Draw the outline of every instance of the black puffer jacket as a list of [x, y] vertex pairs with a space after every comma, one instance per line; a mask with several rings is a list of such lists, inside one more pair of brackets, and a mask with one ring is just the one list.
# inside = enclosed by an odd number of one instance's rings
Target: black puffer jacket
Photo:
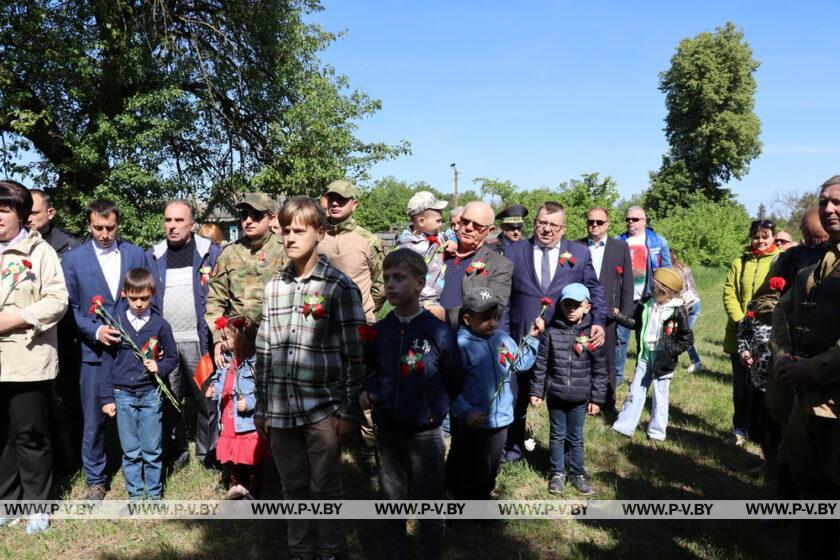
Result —
[[568, 325], [558, 312], [541, 337], [538, 356], [532, 372], [530, 395], [542, 398], [547, 396], [569, 402], [589, 402], [601, 404], [605, 401], [608, 383], [607, 358], [603, 347], [593, 350], [582, 347], [578, 354], [575, 349], [577, 337], [588, 336], [592, 325], [591, 314], [587, 314], [579, 325]]
[[693, 332], [688, 326], [688, 315], [684, 306], [680, 305], [676, 307], [672, 316], [665, 320], [663, 328], [664, 347], [657, 357], [653, 367], [653, 377], [657, 379], [665, 375], [672, 374], [676, 368], [679, 356], [693, 345], [694, 338]]

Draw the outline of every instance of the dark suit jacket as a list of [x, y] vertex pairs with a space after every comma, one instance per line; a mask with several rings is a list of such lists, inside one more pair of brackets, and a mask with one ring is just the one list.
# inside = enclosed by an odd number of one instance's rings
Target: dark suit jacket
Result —
[[599, 283], [592, 264], [588, 248], [575, 241], [562, 239], [559, 246], [560, 253], [569, 252], [575, 258], [575, 263], [558, 264], [547, 292], [543, 292], [536, 275], [534, 261], [534, 239], [530, 238], [507, 246], [506, 255], [514, 265], [509, 304], [498, 327], [503, 330], [507, 329], [513, 339], [518, 340], [530, 330], [530, 326], [538, 315], [541, 308], [541, 298], [550, 297], [556, 305], [546, 310], [544, 318], [547, 325], [552, 318], [563, 287], [572, 283], [583, 283], [589, 290], [591, 296], [593, 324], [604, 327], [606, 312], [603, 287]]
[[[92, 239], [69, 251], [63, 257], [62, 266], [69, 295], [69, 302], [81, 340], [83, 362], [96, 363], [100, 362], [103, 349], [102, 344], [96, 340], [96, 331], [103, 323], [89, 314], [91, 299], [96, 295], [102, 295], [104, 299], [103, 307], [113, 315], [115, 303], [95, 253]], [[121, 292], [125, 275], [132, 268], [148, 268], [145, 253], [142, 249], [126, 241], [117, 240], [121, 264], [120, 277], [117, 294]]]
[[[488, 287], [507, 306], [511, 290], [511, 278], [513, 266], [509, 259], [497, 252], [490, 246], [482, 245], [471, 258], [472, 261], [481, 261], [485, 263], [487, 274], [472, 273], [464, 275], [461, 288], [462, 297], [470, 288]], [[447, 317], [451, 326], [458, 328], [459, 317], [461, 306], [446, 309]]]
[[[599, 275], [600, 282], [603, 286], [607, 320], [612, 322], [612, 309], [617, 308], [625, 315], [632, 316], [634, 309], [634, 291], [632, 271], [632, 261], [629, 247], [626, 242], [618, 239], [607, 237], [604, 256]], [[588, 248], [587, 242], [589, 238], [584, 238], [579, 241]], [[622, 273], [619, 277], [616, 267], [622, 267]]]

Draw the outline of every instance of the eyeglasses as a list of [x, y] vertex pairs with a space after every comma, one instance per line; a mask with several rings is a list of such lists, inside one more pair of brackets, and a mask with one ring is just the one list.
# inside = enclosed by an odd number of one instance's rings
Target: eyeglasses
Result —
[[461, 227], [467, 227], [471, 225], [477, 232], [482, 232], [490, 227], [490, 225], [486, 225], [461, 217], [459, 221]]
[[523, 226], [520, 224], [502, 224], [501, 229], [505, 231], [519, 231], [523, 229]]
[[587, 225], [590, 226], [602, 226], [608, 222], [606, 220], [588, 219], [587, 219]]
[[535, 225], [539, 228], [548, 228], [554, 232], [558, 232], [566, 226], [563, 224], [556, 224], [543, 220], [536, 220]]
[[268, 213], [267, 211], [260, 211], [253, 209], [247, 210], [241, 208], [239, 216], [241, 221], [244, 221], [250, 217], [252, 221], [257, 222], [262, 220]]
[[626, 217], [624, 222], [631, 223], [635, 223], [646, 219], [647, 218], [635, 217]]

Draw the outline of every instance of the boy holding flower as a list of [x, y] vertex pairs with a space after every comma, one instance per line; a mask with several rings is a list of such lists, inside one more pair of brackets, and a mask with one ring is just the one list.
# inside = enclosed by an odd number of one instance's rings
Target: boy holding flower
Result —
[[[154, 278], [148, 270], [136, 268], [128, 271], [123, 282], [122, 299], [116, 305], [115, 319], [131, 341], [123, 340], [103, 355], [103, 373], [100, 383], [100, 396], [103, 413], [116, 418], [120, 442], [123, 451], [122, 466], [129, 499], [160, 499], [162, 494], [162, 401], [153, 376], [167, 376], [178, 364], [176, 345], [169, 323], [151, 307], [155, 292]], [[94, 298], [91, 310], [94, 314], [101, 301]], [[133, 346], [139, 348], [143, 356], [136, 355]]]
[[[363, 351], [358, 330], [366, 322], [360, 292], [351, 279], [331, 265], [328, 257], [318, 257], [317, 246], [325, 236], [326, 216], [324, 209], [312, 199], [301, 196], [288, 199], [277, 216], [290, 264], [266, 285], [261, 324], [257, 336], [255, 426], [269, 433], [270, 448], [283, 483], [286, 499], [339, 499], [342, 495], [340, 472], [340, 446], [359, 430], [360, 413], [358, 399], [364, 379]], [[291, 557], [333, 557], [342, 553], [344, 533], [340, 521], [333, 519], [311, 520], [288, 520], [287, 538]]]

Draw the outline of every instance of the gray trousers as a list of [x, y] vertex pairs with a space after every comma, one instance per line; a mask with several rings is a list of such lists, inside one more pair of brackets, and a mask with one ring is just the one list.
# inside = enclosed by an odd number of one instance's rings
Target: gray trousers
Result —
[[[214, 449], [218, 435], [218, 418], [216, 401], [205, 397], [206, 386], [199, 389], [192, 378], [201, 357], [199, 342], [182, 342], [177, 344], [179, 365], [169, 376], [170, 387], [177, 400], [182, 401], [189, 396], [195, 404], [197, 412], [196, 425], [196, 454], [198, 461], [204, 462], [207, 454]], [[172, 406], [164, 404], [164, 452], [169, 462], [177, 460], [180, 456], [188, 451], [185, 416], [177, 413]]]

